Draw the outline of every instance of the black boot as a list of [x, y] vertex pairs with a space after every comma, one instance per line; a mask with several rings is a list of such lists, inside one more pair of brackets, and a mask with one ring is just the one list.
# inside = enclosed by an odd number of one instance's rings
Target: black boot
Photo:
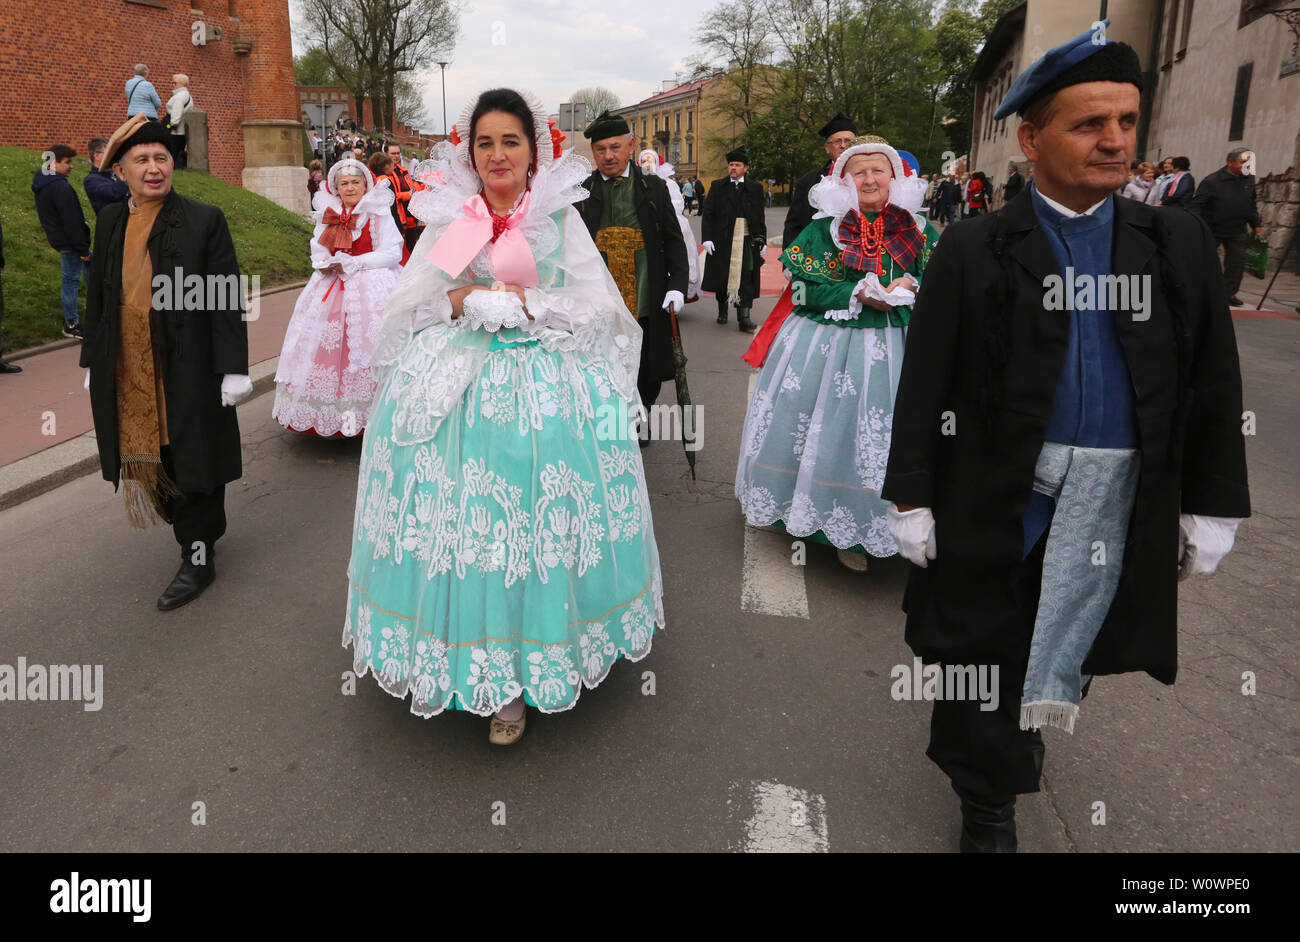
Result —
[[728, 318], [727, 310], [725, 302], [721, 302], [718, 307], [717, 323], [724, 325], [728, 322]]
[[1015, 808], [1015, 795], [1008, 798], [976, 798], [958, 793], [961, 799], [962, 825], [959, 847], [962, 853], [1015, 853], [1018, 849], [1014, 814]]
[[210, 555], [206, 565], [194, 565], [187, 559], [183, 560], [180, 568], [171, 583], [157, 600], [157, 608], [162, 611], [168, 611], [179, 607], [198, 597], [215, 580], [214, 562]]
[[756, 330], [756, 326], [750, 319], [750, 307], [737, 307], [737, 319], [739, 330], [746, 333], [751, 333]]

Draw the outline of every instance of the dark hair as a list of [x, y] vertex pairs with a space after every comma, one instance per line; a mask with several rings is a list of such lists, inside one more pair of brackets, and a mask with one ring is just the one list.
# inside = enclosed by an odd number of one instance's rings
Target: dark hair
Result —
[[75, 157], [77, 153], [75, 149], [69, 146], [61, 144], [55, 144], [48, 149], [53, 153], [55, 163], [70, 158]]
[[379, 151], [372, 155], [368, 161], [368, 167], [371, 172], [377, 176], [385, 174], [390, 170], [393, 163], [392, 157], [383, 151]]
[[536, 168], [538, 149], [532, 111], [519, 92], [506, 88], [487, 90], [481, 94], [471, 115], [469, 135], [470, 162], [474, 163], [473, 155], [476, 129], [478, 120], [484, 115], [491, 112], [503, 112], [514, 116], [519, 119], [524, 129], [532, 153], [532, 166]]
[[108, 139], [100, 137], [90, 139], [88, 146], [88, 153], [93, 156], [96, 152], [103, 152], [106, 148], [108, 143]]
[[1056, 95], [1055, 91], [1029, 104], [1022, 113], [1022, 120], [1031, 123], [1037, 128], [1041, 129], [1047, 126], [1055, 116], [1057, 110], [1053, 105]]
[[1172, 163], [1175, 170], [1186, 172], [1190, 170], [1190, 160], [1185, 156], [1180, 156], [1172, 158]]

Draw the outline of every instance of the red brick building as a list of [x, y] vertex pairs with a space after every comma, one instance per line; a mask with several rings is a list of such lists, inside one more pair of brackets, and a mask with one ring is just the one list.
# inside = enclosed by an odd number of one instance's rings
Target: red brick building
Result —
[[[148, 65], [150, 79], [164, 104], [173, 89], [172, 74], [188, 74], [195, 106], [207, 113], [209, 169], [216, 176], [261, 193], [290, 208], [306, 212], [306, 170], [302, 167], [300, 110], [294, 84], [288, 0], [86, 0], [58, 5], [3, 0], [0, 4], [0, 144], [43, 149], [55, 143], [67, 143], [83, 154], [91, 137], [106, 137], [127, 118], [124, 87], [136, 63]], [[207, 42], [196, 46], [197, 23], [206, 25]]]

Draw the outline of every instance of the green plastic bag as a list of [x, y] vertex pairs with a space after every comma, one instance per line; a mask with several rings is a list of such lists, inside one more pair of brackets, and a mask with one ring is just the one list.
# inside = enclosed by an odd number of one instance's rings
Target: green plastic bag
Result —
[[1255, 277], [1260, 279], [1265, 278], [1268, 261], [1268, 246], [1266, 241], [1260, 234], [1252, 234], [1245, 250], [1244, 257], [1245, 271]]

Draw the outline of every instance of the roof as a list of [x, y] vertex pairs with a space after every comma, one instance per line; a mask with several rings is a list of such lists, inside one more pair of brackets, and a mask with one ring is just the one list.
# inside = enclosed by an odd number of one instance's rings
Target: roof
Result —
[[719, 76], [711, 75], [693, 82], [687, 83], [657, 94], [630, 105], [618, 109], [614, 109], [614, 113], [621, 113], [631, 110], [640, 108], [659, 101], [668, 99], [698, 90], [710, 82], [716, 80]]
[[1024, 22], [1027, 14], [1028, 0], [1009, 10], [999, 18], [984, 45], [971, 71], [971, 79], [977, 83], [990, 75], [1002, 60], [1018, 35], [1023, 32]]

